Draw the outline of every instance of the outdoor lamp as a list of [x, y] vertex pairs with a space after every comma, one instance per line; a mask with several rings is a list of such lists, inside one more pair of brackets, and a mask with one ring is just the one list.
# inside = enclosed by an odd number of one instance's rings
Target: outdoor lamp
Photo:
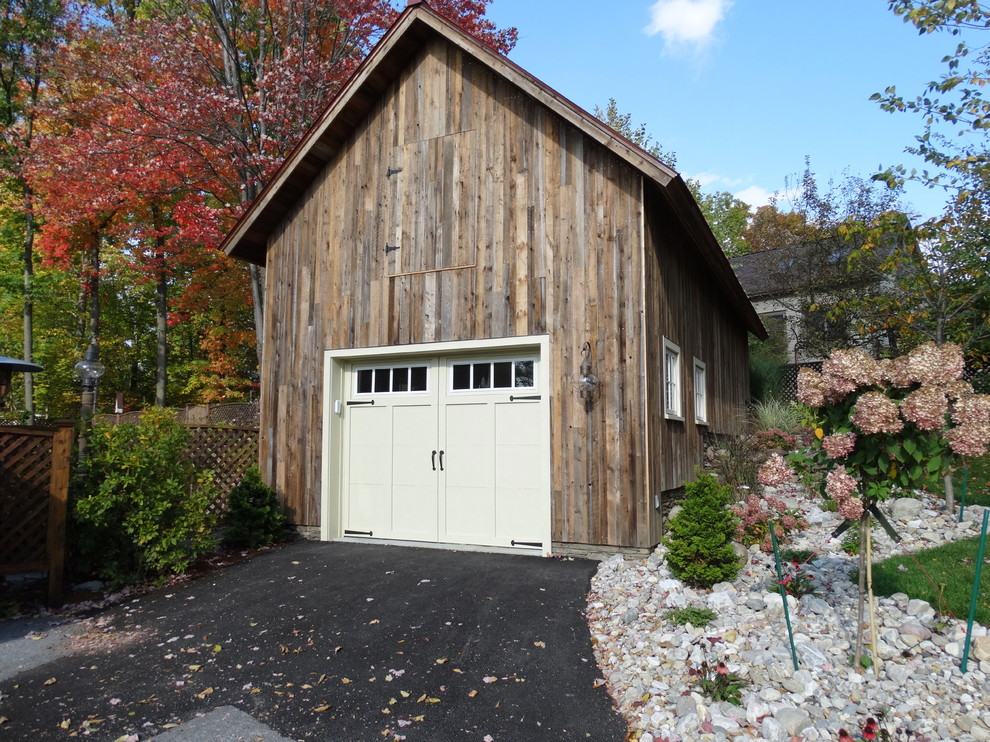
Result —
[[0, 402], [10, 393], [12, 382], [12, 372], [18, 372], [31, 373], [44, 370], [41, 366], [31, 362], [4, 356], [0, 356]]
[[82, 359], [74, 365], [74, 374], [82, 380], [81, 409], [81, 423], [78, 441], [77, 475], [83, 475], [88, 470], [88, 435], [91, 425], [92, 418], [95, 413], [95, 392], [98, 379], [105, 373], [105, 367], [98, 359], [98, 349], [94, 342], [89, 344]]
[[583, 358], [580, 367], [580, 371], [577, 385], [582, 399], [591, 400], [599, 384], [599, 379], [592, 371], [592, 367], [590, 359], [591, 349], [590, 343], [586, 342], [582, 349], [582, 354]]

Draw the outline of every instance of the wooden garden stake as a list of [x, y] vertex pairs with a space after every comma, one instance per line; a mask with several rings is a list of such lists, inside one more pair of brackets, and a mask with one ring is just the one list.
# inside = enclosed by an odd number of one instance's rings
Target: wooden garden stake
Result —
[[871, 530], [867, 515], [864, 521], [866, 524], [866, 554], [865, 558], [866, 566], [867, 593], [869, 604], [869, 613], [871, 636], [871, 641], [873, 668], [875, 676], [879, 677], [879, 661], [877, 649], [878, 637], [876, 623], [876, 616], [872, 578], [872, 545]]

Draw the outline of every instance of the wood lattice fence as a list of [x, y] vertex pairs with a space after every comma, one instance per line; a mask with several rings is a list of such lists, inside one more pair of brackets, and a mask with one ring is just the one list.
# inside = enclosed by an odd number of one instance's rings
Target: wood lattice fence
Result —
[[49, 428], [0, 427], [0, 524], [0, 574], [13, 574], [34, 571], [48, 571], [48, 598], [50, 603], [57, 603], [61, 598], [65, 559], [65, 537], [72, 434], [72, 427]]
[[189, 425], [190, 439], [188, 451], [189, 457], [198, 468], [212, 470], [219, 493], [218, 498], [211, 504], [211, 510], [219, 514], [225, 513], [230, 492], [242, 479], [247, 470], [258, 463], [258, 429], [249, 427], [219, 426], [201, 426]]

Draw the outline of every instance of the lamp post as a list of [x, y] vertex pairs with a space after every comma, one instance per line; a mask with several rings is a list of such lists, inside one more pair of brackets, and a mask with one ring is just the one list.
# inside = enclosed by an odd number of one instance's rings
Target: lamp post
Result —
[[81, 476], [85, 474], [88, 468], [88, 437], [91, 429], [92, 419], [95, 413], [96, 393], [97, 380], [105, 373], [105, 367], [98, 359], [98, 349], [95, 343], [90, 343], [85, 352], [82, 360], [75, 364], [74, 369], [75, 375], [80, 378], [82, 383], [81, 406], [81, 423], [78, 441], [77, 476]]

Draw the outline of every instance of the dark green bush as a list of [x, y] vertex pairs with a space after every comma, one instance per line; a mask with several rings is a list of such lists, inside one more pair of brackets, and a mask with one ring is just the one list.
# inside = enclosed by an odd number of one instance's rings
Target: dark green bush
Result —
[[696, 481], [685, 485], [686, 498], [681, 510], [671, 521], [665, 542], [668, 552], [667, 559], [674, 575], [688, 584], [704, 587], [709, 587], [717, 582], [732, 580], [738, 574], [739, 564], [731, 544], [736, 519], [727, 507], [731, 497], [731, 488], [721, 484], [711, 475], [702, 473]]
[[90, 437], [90, 459], [87, 474], [75, 483], [73, 494], [71, 545], [75, 569], [119, 585], [155, 576], [184, 572], [193, 560], [216, 546], [213, 530], [216, 520], [208, 508], [217, 495], [211, 471], [198, 472], [187, 456], [188, 429], [175, 422], [173, 412], [156, 408], [145, 411], [138, 424], [96, 425]]
[[275, 490], [264, 483], [257, 468], [252, 467], [245, 475], [241, 483], [232, 490], [229, 500], [229, 511], [226, 521], [225, 542], [233, 546], [245, 548], [255, 548], [276, 543], [283, 540], [285, 521]]

